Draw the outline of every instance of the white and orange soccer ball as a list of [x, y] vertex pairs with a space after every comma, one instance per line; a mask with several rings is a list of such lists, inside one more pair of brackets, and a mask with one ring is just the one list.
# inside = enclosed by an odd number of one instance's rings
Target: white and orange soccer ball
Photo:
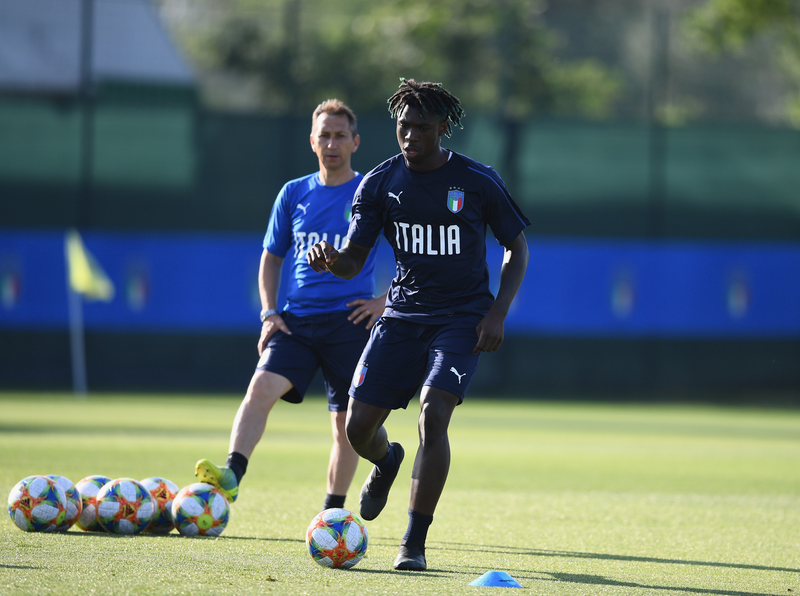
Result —
[[17, 483], [12, 489], [8, 498], [8, 512], [11, 519], [19, 529], [29, 532], [53, 532], [64, 523], [66, 516], [66, 505], [67, 499], [63, 489], [55, 480], [41, 475], [33, 475], [25, 478]]
[[82, 510], [76, 525], [81, 529], [85, 531], [104, 531], [96, 517], [96, 497], [102, 487], [113, 479], [102, 475], [90, 475], [80, 480], [75, 486], [80, 494], [82, 502]]
[[210, 484], [197, 482], [189, 485], [181, 489], [173, 500], [172, 507], [172, 515], [174, 524], [179, 533], [185, 536], [219, 536], [224, 530], [229, 520], [230, 508], [228, 501], [218, 488]]
[[146, 531], [157, 534], [168, 534], [174, 527], [171, 510], [174, 498], [179, 491], [179, 487], [173, 482], [165, 478], [159, 477], [149, 477], [140, 482], [150, 493], [153, 499], [155, 507], [155, 513], [150, 525]]
[[314, 561], [323, 566], [335, 568], [352, 568], [366, 555], [368, 543], [368, 534], [364, 523], [359, 516], [345, 509], [337, 508], [331, 508], [323, 511], [314, 517], [307, 529], [306, 536], [306, 543], [309, 553]]
[[80, 493], [72, 481], [63, 476], [57, 475], [47, 475], [47, 477], [57, 482], [64, 491], [66, 500], [65, 503], [65, 519], [55, 530], [61, 532], [66, 531], [70, 528], [77, 522], [82, 511], [82, 498]]
[[155, 512], [155, 507], [153, 499], [149, 491], [139, 481], [129, 478], [119, 478], [105, 484], [98, 493], [96, 499], [97, 512], [96, 517], [101, 526], [108, 532], [128, 535], [140, 533], [150, 525]]

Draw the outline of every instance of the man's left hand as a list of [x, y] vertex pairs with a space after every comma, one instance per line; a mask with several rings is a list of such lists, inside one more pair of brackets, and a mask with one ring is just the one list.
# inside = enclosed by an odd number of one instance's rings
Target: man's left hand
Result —
[[504, 325], [505, 315], [497, 311], [491, 307], [489, 311], [476, 328], [478, 339], [477, 343], [473, 351], [474, 355], [480, 352], [492, 352], [498, 350], [504, 339]]
[[358, 324], [367, 318], [366, 328], [370, 330], [384, 311], [386, 295], [369, 299], [357, 299], [345, 304], [349, 307], [357, 306], [350, 314], [347, 318], [355, 324]]

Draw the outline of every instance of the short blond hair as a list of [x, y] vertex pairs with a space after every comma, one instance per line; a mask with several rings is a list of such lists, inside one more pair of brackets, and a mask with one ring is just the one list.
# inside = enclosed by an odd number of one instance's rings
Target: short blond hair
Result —
[[317, 106], [314, 111], [312, 117], [312, 134], [316, 124], [317, 118], [324, 113], [332, 115], [343, 115], [347, 117], [349, 122], [350, 128], [353, 138], [357, 137], [357, 119], [352, 109], [343, 102], [335, 98], [331, 98], [324, 101]]

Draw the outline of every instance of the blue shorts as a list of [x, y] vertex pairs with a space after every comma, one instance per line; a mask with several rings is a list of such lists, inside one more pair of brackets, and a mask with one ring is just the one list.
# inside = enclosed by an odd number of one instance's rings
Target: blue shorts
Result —
[[356, 325], [346, 319], [351, 311], [342, 311], [318, 315], [296, 316], [287, 311], [280, 314], [293, 334], [278, 332], [271, 337], [257, 365], [257, 369], [272, 372], [285, 377], [295, 386], [281, 398], [291, 403], [300, 403], [318, 369], [322, 368], [330, 412], [346, 411], [349, 399], [348, 388], [360, 355], [369, 336], [365, 320]]
[[421, 385], [436, 387], [456, 395], [461, 403], [477, 368], [480, 355], [472, 353], [478, 339], [476, 328], [482, 317], [474, 315], [457, 315], [445, 324], [429, 325], [391, 317], [382, 317], [375, 325], [353, 376], [350, 392], [351, 398], [385, 409], [405, 409]]

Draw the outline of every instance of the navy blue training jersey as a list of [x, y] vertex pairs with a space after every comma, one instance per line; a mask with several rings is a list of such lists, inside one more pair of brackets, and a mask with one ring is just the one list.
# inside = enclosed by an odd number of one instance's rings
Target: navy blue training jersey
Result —
[[290, 181], [285, 184], [274, 203], [263, 245], [270, 253], [286, 259], [283, 265], [292, 268], [287, 291], [287, 304], [282, 308], [300, 316], [347, 310], [347, 303], [357, 298], [372, 298], [374, 290], [374, 275], [375, 255], [371, 255], [360, 274], [350, 281], [328, 274], [317, 273], [306, 262], [306, 253], [314, 243], [326, 240], [338, 249], [344, 242], [350, 220], [353, 195], [362, 178], [360, 174], [347, 183], [337, 186], [324, 186], [316, 173]]
[[393, 249], [397, 266], [397, 274], [391, 285], [384, 315], [433, 323], [445, 322], [447, 316], [456, 313], [486, 313], [495, 299], [489, 290], [489, 273], [486, 261], [486, 229], [487, 223], [501, 245], [509, 244], [530, 223], [513, 201], [500, 177], [492, 168], [452, 151], [448, 162], [437, 170], [422, 172], [409, 170], [402, 155], [398, 155], [376, 167], [364, 177], [353, 199], [353, 214], [348, 233], [349, 240], [361, 246], [373, 247], [381, 230]]

